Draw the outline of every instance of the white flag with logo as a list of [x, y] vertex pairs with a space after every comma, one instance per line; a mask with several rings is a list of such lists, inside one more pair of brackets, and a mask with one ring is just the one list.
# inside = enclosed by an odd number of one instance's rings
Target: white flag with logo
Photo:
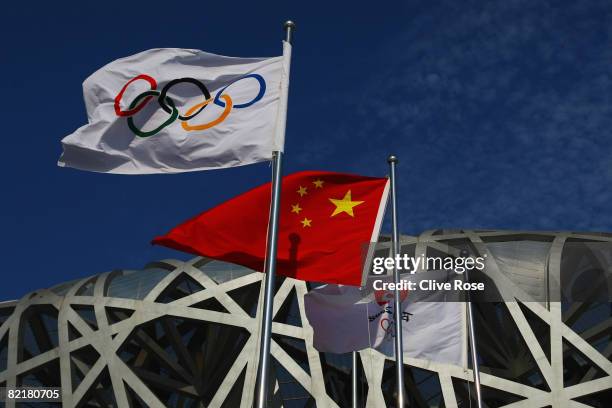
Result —
[[[371, 347], [389, 356], [394, 356], [394, 326], [393, 291], [377, 291], [372, 295], [368, 290], [350, 286], [336, 285], [325, 285], [307, 293], [304, 298], [307, 318], [314, 331], [314, 347], [321, 352], [344, 353], [365, 349]], [[466, 353], [466, 335], [465, 304], [460, 302], [440, 302], [426, 301], [412, 302], [406, 292], [402, 293], [402, 325], [404, 353], [407, 357], [458, 365], [465, 365]]]
[[83, 87], [88, 123], [62, 140], [64, 150], [58, 164], [83, 170], [124, 174], [174, 173], [236, 166], [270, 160], [274, 150], [283, 150], [290, 45], [285, 43], [285, 57], [263, 58], [237, 58], [217, 55], [191, 49], [154, 49], [114, 61], [97, 71], [84, 81]]

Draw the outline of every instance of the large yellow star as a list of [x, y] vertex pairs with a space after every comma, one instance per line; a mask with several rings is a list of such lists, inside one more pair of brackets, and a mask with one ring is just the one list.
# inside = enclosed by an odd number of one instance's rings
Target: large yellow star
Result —
[[301, 197], [302, 197], [307, 194], [307, 188], [302, 186], [301, 185], [297, 191], [297, 192], [300, 196]]
[[344, 197], [341, 200], [329, 198], [329, 199], [336, 207], [334, 211], [330, 216], [332, 217], [340, 213], [345, 212], [352, 217], [354, 217], [353, 208], [363, 203], [365, 201], [352, 201], [351, 190], [348, 190]]
[[303, 224], [303, 228], [307, 227], [311, 227], [311, 224], [312, 220], [305, 217], [302, 221], [299, 221]]
[[290, 206], [292, 207], [291, 212], [294, 213], [299, 214], [302, 209], [299, 205], [300, 204], [295, 204]]

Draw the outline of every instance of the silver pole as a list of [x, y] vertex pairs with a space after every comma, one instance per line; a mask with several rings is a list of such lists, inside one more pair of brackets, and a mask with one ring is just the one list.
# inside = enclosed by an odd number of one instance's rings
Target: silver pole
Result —
[[352, 408], [358, 408], [358, 366], [357, 362], [358, 354], [355, 350], [352, 353], [352, 373], [351, 377], [352, 389]]
[[[261, 340], [259, 350], [259, 357], [256, 392], [256, 402], [255, 404], [257, 408], [266, 408], [268, 399], [269, 379], [270, 353], [273, 303], [277, 250], [279, 215], [281, 187], [282, 173], [282, 151], [273, 151], [272, 168], [272, 196], [267, 238], [265, 272], [265, 290], [263, 307]], [[292, 30], [296, 27], [292, 21], [287, 21], [284, 25], [286, 32], [286, 41], [290, 44]]]
[[[467, 299], [468, 327], [473, 374], [474, 381], [477, 400], [477, 408], [483, 408], [480, 379], [479, 365], [477, 355], [477, 342], [475, 334], [475, 330], [473, 314], [472, 303], [470, 297], [469, 290], [466, 295]], [[464, 273], [464, 281], [469, 283], [469, 276], [467, 268]], [[468, 250], [461, 250], [461, 256], [464, 257], [470, 256]]]
[[[393, 272], [395, 285], [394, 301], [395, 319], [395, 344], [397, 395], [397, 408], [403, 408], [405, 403], [404, 371], [403, 360], [403, 347], [402, 316], [400, 296], [397, 288], [400, 280], [399, 272], [394, 262], [394, 268]], [[390, 170], [391, 200], [392, 202], [392, 239], [391, 256], [395, 259], [399, 251], [399, 237], [398, 224], [397, 201], [395, 175], [396, 165], [399, 159], [392, 154], [388, 159]]]

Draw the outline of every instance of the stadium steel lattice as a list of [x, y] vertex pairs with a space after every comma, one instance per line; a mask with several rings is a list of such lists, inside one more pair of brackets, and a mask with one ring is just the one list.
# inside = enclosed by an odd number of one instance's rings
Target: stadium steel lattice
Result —
[[[18, 301], [0, 303], [0, 387], [29, 386], [61, 386], [64, 407], [138, 407], [251, 407], [255, 382], [262, 274], [241, 267], [200, 258], [186, 262], [171, 260], [156, 262], [139, 271], [114, 271], [30, 293]], [[607, 407], [612, 399], [612, 322], [610, 302], [530, 302], [525, 288], [517, 287], [513, 294], [517, 302], [476, 304], [476, 318], [484, 400], [487, 407]], [[312, 347], [312, 330], [305, 318], [303, 297], [310, 285], [301, 281], [279, 278], [275, 292], [272, 352], [274, 388], [272, 407], [350, 407], [350, 356], [320, 353]], [[587, 250], [577, 263], [568, 265], [563, 256], [567, 242], [612, 242], [612, 235], [598, 234], [437, 230], [415, 237], [402, 237], [402, 245], [417, 253], [432, 251], [455, 254], [466, 241], [478, 254], [488, 254], [490, 259], [505, 261], [494, 253], [499, 244], [536, 242], [541, 248], [543, 274], [541, 280], [549, 294], [559, 290], [564, 276], [579, 270], [602, 268], [601, 259]], [[466, 407], [474, 404], [469, 367], [457, 367], [405, 357], [407, 389], [410, 407]], [[393, 361], [370, 349], [359, 352], [359, 390], [362, 407], [393, 406]]]

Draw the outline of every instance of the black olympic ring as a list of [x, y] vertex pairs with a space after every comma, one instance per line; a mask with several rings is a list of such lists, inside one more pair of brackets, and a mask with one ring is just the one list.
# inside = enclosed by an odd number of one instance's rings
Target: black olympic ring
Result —
[[[169, 89], [173, 86], [179, 83], [185, 82], [193, 84], [197, 86], [205, 97], [205, 101], [211, 98], [210, 92], [203, 83], [193, 78], [187, 78], [183, 78], [175, 79], [167, 83], [162, 89], [158, 98], [158, 102], [160, 106], [164, 111], [168, 113], [172, 113], [173, 109], [166, 104], [166, 96]], [[178, 118], [183, 121], [186, 121], [194, 117], [200, 113], [208, 104], [205, 104], [195, 112], [188, 116], [184, 116], [179, 114]]]

